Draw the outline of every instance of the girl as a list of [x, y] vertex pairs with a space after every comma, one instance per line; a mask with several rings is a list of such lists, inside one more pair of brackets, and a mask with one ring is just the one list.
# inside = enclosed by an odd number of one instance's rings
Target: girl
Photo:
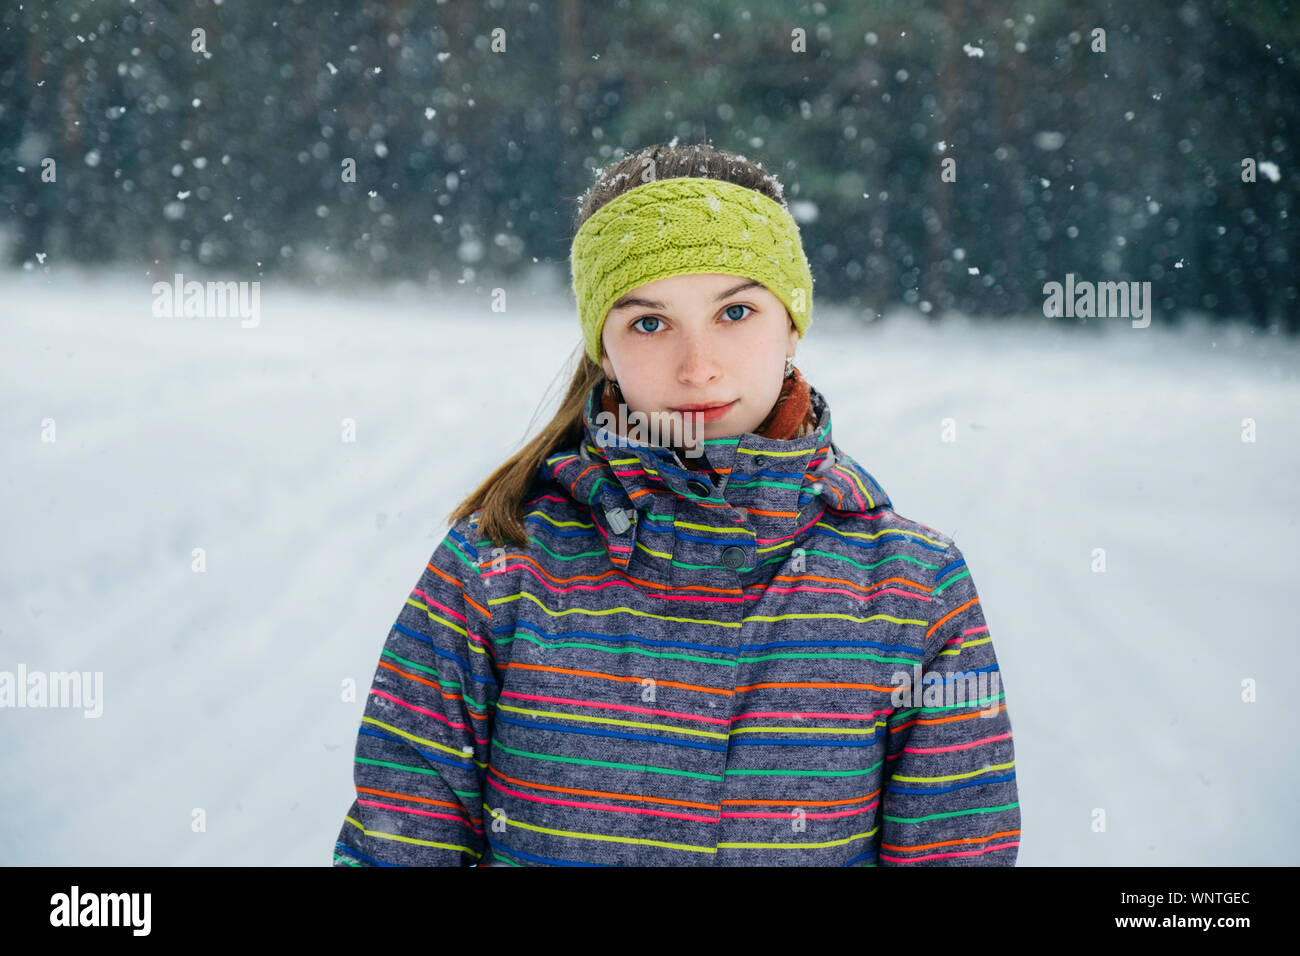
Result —
[[953, 539], [897, 514], [879, 483], [833, 442], [829, 403], [793, 366], [795, 347], [811, 324], [812, 274], [778, 182], [759, 167], [721, 149], [654, 146], [607, 169], [581, 201], [570, 263], [586, 350], [555, 419], [463, 502], [385, 640], [354, 752], [356, 796], [335, 843], [334, 865], [1014, 865], [1020, 824], [1011, 729], [995, 654], [970, 572]]

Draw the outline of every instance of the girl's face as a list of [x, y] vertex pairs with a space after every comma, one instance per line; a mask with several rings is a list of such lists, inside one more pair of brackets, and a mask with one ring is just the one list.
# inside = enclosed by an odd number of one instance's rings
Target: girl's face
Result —
[[763, 285], [744, 277], [716, 273], [671, 276], [641, 285], [618, 300], [607, 313], [602, 330], [604, 353], [601, 362], [607, 378], [618, 383], [629, 412], [638, 412], [682, 438], [682, 417], [693, 413], [683, 406], [731, 404], [720, 415], [696, 416], [692, 424], [694, 439], [727, 437], [754, 431], [770, 413], [783, 385], [786, 356], [793, 356], [799, 336], [783, 303]]

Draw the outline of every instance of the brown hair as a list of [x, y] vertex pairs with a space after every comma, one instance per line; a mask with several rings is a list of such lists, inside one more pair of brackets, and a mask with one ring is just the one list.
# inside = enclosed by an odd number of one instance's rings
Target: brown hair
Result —
[[[498, 546], [507, 540], [524, 548], [529, 540], [523, 523], [522, 504], [534, 486], [540, 468], [548, 457], [585, 440], [582, 419], [587, 395], [606, 378], [602, 366], [589, 357], [581, 338], [575, 350], [578, 360], [558, 410], [538, 434], [488, 476], [447, 518], [452, 526], [482, 508], [477, 531]], [[785, 206], [783, 189], [776, 177], [742, 156], [705, 144], [677, 145], [675, 141], [645, 147], [597, 173], [596, 182], [579, 198], [573, 227], [575, 231], [604, 204], [645, 181], [688, 176], [724, 180], [755, 190]], [[602, 341], [601, 356], [606, 355]]]

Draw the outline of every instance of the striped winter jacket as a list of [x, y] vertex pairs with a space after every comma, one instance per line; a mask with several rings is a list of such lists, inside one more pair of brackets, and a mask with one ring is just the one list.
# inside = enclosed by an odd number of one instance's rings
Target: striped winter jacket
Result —
[[707, 442], [708, 470], [689, 470], [670, 448], [629, 441], [605, 423], [594, 388], [584, 414], [585, 442], [545, 460], [524, 510], [530, 545], [497, 548], [476, 534], [479, 512], [452, 527], [436, 549], [387, 636], [364, 710], [355, 750], [355, 798], [335, 843], [334, 865], [957, 865], [1015, 865], [1020, 825], [1011, 727], [991, 636], [963, 553], [949, 537], [897, 514], [877, 481], [832, 442], [830, 408], [816, 388], [810, 393], [820, 425], [805, 438], [774, 440], [752, 433]]

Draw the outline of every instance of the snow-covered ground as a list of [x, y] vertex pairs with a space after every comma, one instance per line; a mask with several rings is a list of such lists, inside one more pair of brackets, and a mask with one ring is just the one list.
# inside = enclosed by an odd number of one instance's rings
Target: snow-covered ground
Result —
[[[549, 415], [580, 333], [562, 289], [509, 289], [504, 315], [485, 298], [401, 288], [341, 295], [262, 282], [259, 325], [243, 329], [238, 318], [155, 318], [150, 278], [55, 271], [0, 275], [0, 450], [4, 478], [0, 547], [0, 670], [103, 672], [102, 716], [71, 709], [0, 709], [0, 864], [326, 864], [352, 794], [352, 750], [367, 687], [389, 627], [446, 527], [445, 514]], [[880, 480], [900, 513], [952, 535], [968, 557], [999, 656], [1015, 735], [1023, 824], [1020, 864], [1293, 864], [1300, 844], [1295, 804], [1300, 697], [1277, 674], [1293, 648], [1300, 499], [1300, 350], [1295, 343], [1200, 325], [1170, 332], [1159, 312], [1145, 331], [1113, 319], [1088, 332], [1065, 332], [1033, 319], [983, 328], [898, 315], [866, 328], [825, 308], [799, 349], [799, 367], [832, 402], [836, 442]], [[1243, 419], [1254, 420], [1258, 440], [1243, 443]], [[355, 702], [341, 699], [348, 678], [359, 685]], [[342, 440], [344, 419], [355, 421], [355, 443]], [[942, 441], [945, 418], [954, 420], [956, 442]], [[1255, 702], [1242, 701], [1244, 680], [1255, 681]]]

